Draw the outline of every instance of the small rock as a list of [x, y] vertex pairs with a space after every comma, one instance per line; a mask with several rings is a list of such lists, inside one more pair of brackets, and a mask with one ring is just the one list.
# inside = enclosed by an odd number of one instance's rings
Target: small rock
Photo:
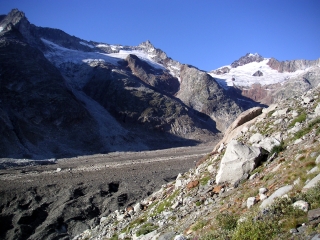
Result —
[[108, 218], [106, 217], [101, 217], [100, 220], [100, 224]]
[[184, 180], [180, 179], [177, 179], [175, 185], [175, 189], [179, 188], [183, 186]]
[[63, 170], [61, 168], [57, 168], [56, 171], [57, 172], [61, 172]]
[[314, 111], [316, 115], [316, 116], [320, 116], [320, 103], [318, 103], [318, 104]]
[[157, 230], [155, 230], [145, 235], [139, 237], [138, 239], [141, 240], [147, 240], [156, 239], [159, 237], [157, 236], [158, 234]]
[[288, 186], [284, 186], [275, 191], [272, 195], [261, 203], [260, 207], [261, 209], [265, 208], [270, 205], [274, 202], [275, 198], [281, 197], [283, 196], [290, 191], [294, 187], [291, 185], [286, 185]]
[[121, 214], [117, 216], [117, 221], [121, 221], [125, 218], [125, 214]]
[[292, 206], [295, 208], [297, 208], [303, 210], [305, 212], [307, 212], [309, 208], [309, 204], [306, 202], [302, 200], [298, 200], [300, 201], [296, 201], [295, 204], [294, 202]]
[[313, 152], [310, 154], [310, 158], [311, 156], [312, 158], [317, 156], [317, 152]]
[[302, 142], [302, 139], [301, 138], [296, 140], [294, 142], [295, 146], [296, 145]]
[[268, 198], [268, 196], [264, 194], [261, 194], [259, 195], [260, 201], [263, 201]]
[[186, 237], [185, 237], [182, 235], [178, 235], [174, 237], [174, 240], [187, 240]]
[[262, 134], [258, 133], [256, 133], [252, 135], [249, 140], [250, 143], [258, 143], [264, 139], [262, 138], [264, 138]]
[[259, 174], [257, 171], [256, 173], [255, 173], [249, 177], [249, 180], [252, 180], [256, 178]]
[[134, 212], [139, 213], [141, 211], [142, 207], [143, 206], [139, 203], [135, 204], [133, 208], [134, 210]]
[[300, 184], [300, 180], [301, 181], [299, 177], [298, 179], [296, 179], [293, 183], [293, 185], [297, 185]]
[[305, 225], [303, 225], [297, 228], [297, 229], [299, 233], [300, 234], [305, 232], [307, 228], [307, 226]]
[[320, 234], [316, 234], [311, 240], [320, 240]]
[[171, 207], [172, 209], [176, 209], [180, 204], [180, 202], [178, 201], [174, 203]]
[[314, 209], [309, 211], [308, 212], [307, 216], [309, 221], [312, 221], [320, 219], [320, 208], [316, 208], [318, 209]]
[[163, 213], [162, 211], [162, 215], [163, 215], [165, 219], [167, 219], [174, 214], [170, 211], [164, 211]]
[[318, 174], [318, 175], [308, 182], [303, 188], [303, 190], [305, 190], [313, 187], [316, 186], [317, 182], [320, 181], [320, 174]]
[[213, 173], [215, 170], [215, 169], [213, 165], [209, 165], [207, 169], [209, 173]]
[[192, 181], [187, 184], [187, 187], [189, 190], [198, 186], [199, 185], [199, 181], [197, 180], [193, 181]]
[[313, 101], [313, 98], [309, 97], [303, 97], [303, 103], [307, 104]]
[[320, 155], [316, 158], [315, 162], [316, 164], [320, 164]]
[[264, 194], [269, 191], [268, 190], [267, 188], [260, 188], [259, 190], [259, 194]]
[[223, 149], [224, 147], [224, 145], [225, 144], [221, 143], [218, 150], [217, 150], [219, 154]]
[[168, 232], [163, 234], [157, 239], [160, 240], [170, 240], [174, 238], [172, 237], [174, 237], [176, 233], [174, 232]]
[[132, 206], [128, 206], [126, 209], [126, 212], [130, 212], [134, 211], [134, 208]]
[[281, 118], [277, 120], [273, 123], [276, 125], [280, 124], [283, 120]]
[[212, 191], [217, 194], [219, 194], [222, 189], [224, 186], [225, 185], [217, 185], [219, 186], [215, 186]]
[[298, 233], [298, 230], [294, 228], [295, 229], [290, 229], [290, 232], [291, 234]]
[[118, 239], [125, 239], [126, 237], [126, 233], [122, 233], [118, 235]]
[[292, 117], [294, 117], [294, 118], [298, 116], [299, 114], [297, 111], [293, 110], [292, 113]]
[[319, 169], [316, 165], [315, 167], [308, 171], [307, 174], [311, 174], [319, 171]]
[[249, 197], [247, 200], [247, 208], [249, 209], [250, 208], [257, 202], [255, 197]]
[[278, 110], [273, 113], [272, 116], [275, 117], [286, 115], [287, 112], [289, 111], [288, 108], [286, 108], [284, 109]]

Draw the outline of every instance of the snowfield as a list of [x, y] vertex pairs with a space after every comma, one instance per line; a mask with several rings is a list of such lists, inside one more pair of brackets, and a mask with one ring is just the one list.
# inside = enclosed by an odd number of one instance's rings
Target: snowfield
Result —
[[[269, 58], [265, 58], [262, 62], [255, 62], [249, 63], [245, 65], [233, 68], [229, 65], [223, 67], [228, 67], [231, 72], [219, 75], [209, 72], [209, 74], [217, 81], [220, 86], [226, 89], [230, 86], [250, 86], [253, 84], [258, 83], [262, 85], [267, 85], [279, 83], [282, 83], [289, 79], [289, 78], [294, 77], [306, 71], [307, 69], [294, 72], [288, 72], [280, 73], [276, 70], [273, 69], [267, 65]], [[258, 70], [262, 72], [264, 76], [251, 76]], [[231, 79], [234, 78], [234, 81]]]
[[[130, 54], [134, 54], [142, 60], [146, 61], [150, 65], [156, 68], [165, 70], [166, 68], [162, 65], [152, 60], [155, 55], [148, 54], [142, 51], [136, 50], [121, 50], [117, 53], [108, 53], [110, 54], [99, 52], [86, 52], [65, 48], [45, 39], [40, 39], [46, 44], [49, 49], [50, 50], [45, 53], [45, 57], [52, 62], [58, 67], [61, 63], [68, 62], [72, 62], [78, 64], [84, 63], [101, 62], [107, 62], [112, 64], [116, 66], [118, 65], [118, 61], [124, 59]], [[123, 47], [112, 45], [103, 44], [99, 44], [95, 47], [110, 47], [115, 50]], [[91, 48], [94, 48], [94, 46], [87, 44], [81, 41], [80, 44], [88, 46]]]

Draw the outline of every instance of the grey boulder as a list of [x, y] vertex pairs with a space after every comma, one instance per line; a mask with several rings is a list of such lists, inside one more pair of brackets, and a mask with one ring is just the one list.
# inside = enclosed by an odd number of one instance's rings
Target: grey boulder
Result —
[[259, 148], [257, 147], [248, 146], [239, 142], [236, 140], [232, 140], [228, 145], [225, 153], [221, 161], [218, 173], [216, 177], [216, 183], [219, 184], [224, 182], [228, 182], [232, 184], [236, 183], [237, 181], [241, 179], [244, 175], [249, 173], [257, 167], [261, 160], [263, 155]]

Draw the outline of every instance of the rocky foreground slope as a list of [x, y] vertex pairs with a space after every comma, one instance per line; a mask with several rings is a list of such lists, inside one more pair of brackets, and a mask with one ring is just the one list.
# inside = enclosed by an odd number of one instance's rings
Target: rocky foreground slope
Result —
[[264, 109], [255, 108], [244, 113], [231, 125], [225, 136], [212, 152], [198, 162], [197, 167], [185, 173], [179, 174], [175, 181], [163, 185], [161, 189], [142, 201], [127, 206], [100, 219], [100, 225], [86, 231], [73, 239], [256, 239], [319, 239], [320, 229], [320, 186], [318, 182], [320, 178], [320, 85], [315, 90], [290, 98]]

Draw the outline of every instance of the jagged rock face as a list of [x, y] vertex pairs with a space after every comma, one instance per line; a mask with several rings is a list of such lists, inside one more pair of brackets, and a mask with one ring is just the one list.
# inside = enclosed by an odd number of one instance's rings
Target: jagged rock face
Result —
[[126, 59], [128, 66], [134, 74], [144, 82], [154, 87], [158, 90], [169, 94], [174, 95], [179, 89], [180, 84], [177, 78], [171, 76], [168, 72], [163, 69], [158, 69], [151, 67], [148, 63], [141, 60], [136, 56], [131, 54], [126, 58]]
[[96, 130], [96, 124], [82, 104], [76, 100], [72, 93], [67, 89], [64, 80], [58, 70], [45, 58], [41, 52], [34, 48], [29, 46], [19, 32], [13, 30], [2, 34], [0, 40], [0, 84], [1, 97], [0, 95], [1, 120], [3, 124], [1, 128], [2, 132], [0, 157], [33, 158], [54, 157], [88, 153], [95, 149], [103, 150], [103, 148]]
[[263, 76], [263, 73], [259, 70], [255, 72], [252, 76]]
[[287, 98], [301, 94], [304, 92], [306, 92], [311, 88], [310, 84], [306, 81], [302, 80], [297, 80], [299, 81], [289, 81], [284, 84], [281, 88], [275, 90], [272, 94], [272, 103], [280, 101]]
[[279, 72], [295, 72], [295, 71], [304, 69], [309, 67], [316, 66], [320, 64], [320, 59], [311, 61], [309, 60], [302, 60], [284, 61], [279, 61], [274, 58], [271, 58], [268, 62], [267, 64], [273, 69], [278, 71]]
[[212, 71], [214, 73], [218, 75], [223, 75], [221, 74], [229, 73], [230, 72], [230, 68], [228, 67], [224, 67], [220, 68], [216, 70]]
[[262, 101], [269, 95], [268, 86], [263, 86], [260, 84], [254, 84], [249, 88], [240, 88], [241, 90], [242, 95], [251, 99], [255, 101], [265, 103], [265, 104], [269, 104], [271, 102], [266, 101]]
[[249, 63], [254, 62], [260, 62], [264, 60], [264, 58], [258, 54], [253, 54], [247, 53], [246, 55], [235, 61], [230, 65], [234, 68], [235, 68], [239, 66], [242, 66]]
[[[134, 76], [128, 73], [116, 72], [104, 65], [103, 67], [94, 69], [91, 74], [90, 79], [84, 88], [84, 92], [98, 102], [110, 112], [117, 120], [126, 125], [139, 124], [138, 126], [147, 130], [154, 130], [158, 132], [169, 132], [179, 136], [186, 136], [201, 130], [197, 127], [201, 126], [200, 122], [195, 121], [192, 111], [177, 101], [171, 98], [153, 90]], [[213, 125], [211, 130], [214, 130]], [[205, 129], [206, 127], [202, 124]]]
[[214, 152], [218, 150], [219, 147], [229, 143], [231, 140], [232, 139], [237, 138], [235, 137], [241, 133], [240, 126], [250, 122], [250, 121], [254, 119], [262, 113], [262, 108], [260, 107], [255, 107], [250, 109], [249, 109], [241, 113], [235, 120], [228, 128], [225, 132], [224, 135], [223, 139], [217, 144], [213, 150]]
[[193, 67], [187, 65], [183, 65], [181, 69], [181, 83], [180, 90], [176, 96], [183, 101], [186, 105], [194, 109], [211, 117], [216, 123], [217, 127], [220, 131], [224, 131], [232, 122], [235, 118], [242, 110], [237, 103], [232, 100], [228, 97], [226, 92], [221, 88], [211, 76]]

